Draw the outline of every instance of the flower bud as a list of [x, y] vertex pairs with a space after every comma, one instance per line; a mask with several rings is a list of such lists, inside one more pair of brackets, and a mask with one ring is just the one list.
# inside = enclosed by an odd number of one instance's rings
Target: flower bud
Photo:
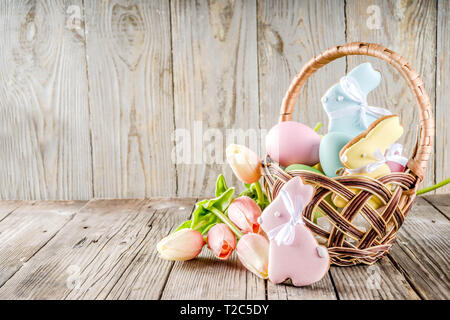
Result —
[[200, 253], [202, 249], [204, 244], [204, 240], [202, 235], [198, 231], [191, 229], [181, 229], [171, 234], [159, 241], [157, 245], [157, 250], [160, 254], [160, 257], [167, 260], [189, 260], [194, 258]]
[[229, 258], [236, 246], [236, 239], [234, 234], [230, 230], [224, 223], [214, 225], [208, 232], [207, 239], [208, 246], [216, 257], [220, 259], [225, 260]]
[[255, 274], [259, 277], [264, 279], [268, 278], [269, 243], [267, 239], [261, 235], [252, 233], [246, 233], [239, 241], [236, 250], [239, 259], [247, 269]]
[[261, 176], [261, 160], [258, 155], [246, 147], [241, 145], [231, 144], [226, 148], [226, 154], [227, 160], [233, 171], [236, 176], [243, 182], [247, 184], [251, 184], [258, 181]]
[[258, 219], [261, 215], [261, 210], [254, 200], [247, 196], [243, 196], [234, 200], [230, 205], [228, 209], [228, 216], [233, 223], [237, 226], [245, 233], [249, 232], [254, 233], [258, 233], [260, 228], [258, 221]]

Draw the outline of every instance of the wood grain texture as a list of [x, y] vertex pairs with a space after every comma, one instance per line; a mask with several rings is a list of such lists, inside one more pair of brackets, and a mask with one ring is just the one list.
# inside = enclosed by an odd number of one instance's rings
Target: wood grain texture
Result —
[[[81, 19], [82, 9], [81, 0], [69, 1], [54, 0], [50, 1], [0, 1], [0, 36], [1, 40], [0, 77], [0, 199], [87, 199], [92, 197], [92, 167], [89, 130], [89, 116], [84, 39], [84, 27]], [[74, 17], [65, 12], [70, 5], [77, 9]]]
[[286, 284], [276, 285], [267, 280], [267, 299], [270, 300], [336, 300], [337, 298], [333, 284], [330, 277], [329, 272], [322, 280], [309, 286], [303, 287], [297, 287], [290, 285]]
[[441, 195], [436, 195], [424, 196], [423, 198], [427, 201], [439, 211], [447, 217], [447, 219], [450, 219], [450, 196], [447, 194], [443, 194]]
[[222, 261], [214, 257], [210, 250], [205, 250], [194, 260], [183, 262], [176, 262], [167, 280], [167, 283], [162, 294], [161, 299], [165, 300], [182, 299], [187, 299], [200, 300], [204, 299], [233, 300], [240, 300], [244, 299], [249, 300], [265, 300], [265, 281], [248, 272], [238, 259], [235, 253], [226, 261]]
[[[68, 201], [62, 202], [46, 201], [44, 202], [35, 202], [25, 203], [5, 218], [0, 223], [0, 287], [21, 269], [26, 267], [30, 259], [55, 236], [62, 227], [72, 219], [74, 215], [85, 203], [85, 201]], [[8, 299], [8, 296], [3, 297]]]
[[[258, 140], [252, 143], [250, 138], [245, 139], [246, 132], [258, 139], [259, 131], [255, 130], [247, 132], [249, 128], [258, 129], [259, 120], [257, 66], [256, 25], [256, 0], [244, 1], [185, 1], [173, 0], [171, 4], [174, 82], [175, 122], [177, 130], [187, 130], [189, 143], [185, 147], [184, 153], [179, 149], [178, 163], [178, 196], [203, 196], [213, 194], [215, 182], [218, 174], [223, 172], [229, 185], [240, 185], [225, 162], [224, 148], [231, 142], [250, 145], [253, 150], [258, 151]], [[237, 136], [227, 133], [229, 129], [238, 129]], [[176, 141], [178, 148], [183, 148], [182, 139]], [[210, 151], [216, 146], [216, 152]]]
[[[212, 194], [215, 178], [223, 171], [230, 185], [240, 185], [224, 161], [225, 146], [232, 142], [245, 143], [264, 156], [264, 134], [276, 123], [280, 104], [290, 82], [305, 61], [329, 47], [349, 41], [377, 42], [403, 55], [421, 76], [435, 108], [436, 122], [435, 154], [430, 161], [424, 187], [449, 176], [448, 84], [450, 9], [449, 1], [377, 0], [280, 1], [276, 0], [221, 1], [169, 0], [102, 0], [98, 1], [60, 0], [18, 2], [9, 0], [0, 3], [2, 57], [0, 63], [0, 199], [58, 199], [123, 198], [153, 196], [203, 196]], [[313, 75], [301, 94], [294, 118], [313, 127], [318, 120], [324, 123], [322, 134], [326, 131], [327, 120], [320, 102], [322, 94], [348, 70], [363, 61], [371, 61], [383, 74], [382, 85], [367, 97], [372, 105], [387, 107], [400, 114], [406, 130], [401, 142], [406, 144], [405, 155], [409, 154], [415, 142], [417, 117], [416, 104], [403, 81], [393, 68], [373, 58], [352, 57], [336, 61]], [[450, 185], [437, 190], [437, 194], [449, 192]], [[179, 136], [186, 133], [185, 141]]]
[[[346, 26], [347, 42], [361, 41], [378, 43], [398, 53], [405, 58], [414, 69], [419, 73], [432, 102], [434, 102], [435, 95], [436, 20], [437, 15], [436, 6], [436, 1], [425, 1], [366, 0], [360, 1], [348, 0], [346, 7]], [[400, 115], [405, 131], [399, 142], [404, 145], [403, 155], [409, 157], [416, 142], [418, 119], [418, 106], [406, 83], [398, 72], [387, 64], [374, 58], [362, 56], [348, 57], [348, 71], [359, 64], [368, 61], [382, 74], [381, 85], [368, 95], [368, 101], [370, 105], [387, 108], [394, 113]], [[434, 156], [428, 163], [427, 173], [424, 182], [424, 187], [435, 183], [434, 170]], [[434, 103], [433, 104], [433, 113], [435, 114]]]
[[[261, 115], [261, 128], [269, 129], [277, 123], [280, 110], [281, 102], [292, 80], [304, 63], [324, 50], [339, 44], [345, 43], [345, 22], [344, 1], [286, 1], [260, 0], [258, 8], [258, 44], [259, 66], [259, 91]], [[323, 123], [322, 133], [326, 132], [328, 118], [322, 107], [320, 99], [327, 89], [335, 83], [345, 72], [345, 59], [340, 59], [328, 65], [311, 77], [300, 95], [294, 115], [294, 119], [312, 127], [319, 121]]]
[[388, 258], [384, 258], [372, 266], [360, 265], [348, 267], [333, 267], [330, 269], [339, 299], [344, 300], [420, 300], [420, 298], [404, 277], [394, 266]]
[[[325, 50], [336, 45], [345, 43], [345, 22], [344, 1], [339, 0], [323, 1], [286, 1], [260, 0], [258, 4], [258, 40], [260, 120], [261, 128], [269, 129], [277, 123], [282, 100], [288, 88], [291, 81], [306, 61]], [[322, 133], [326, 132], [328, 118], [322, 108], [320, 99], [327, 89], [335, 83], [345, 72], [345, 59], [340, 59], [328, 65], [312, 76], [301, 93], [293, 119], [301, 122], [312, 127], [319, 121], [323, 123]]]
[[129, 198], [134, 197], [175, 195], [176, 191], [176, 168], [171, 159], [172, 142], [170, 135], [174, 129], [173, 122], [172, 77], [170, 26], [170, 11], [168, 1], [85, 1], [85, 13], [86, 17], [88, 74], [90, 91], [91, 119], [94, 183], [94, 196], [102, 198], [109, 197]]
[[[86, 205], [66, 227], [61, 230], [55, 237], [0, 289], [0, 297], [4, 299], [63, 299], [70, 295], [91, 297], [100, 294], [111, 287], [129, 263], [129, 259], [135, 255], [143, 234], [149, 230], [148, 222], [153, 214], [139, 214], [140, 208], [145, 204], [145, 200], [93, 200]], [[19, 246], [12, 246], [13, 250], [17, 250]], [[103, 280], [95, 283], [99, 276]], [[127, 261], [124, 265], [119, 262]]]
[[70, 201], [0, 202], [0, 210], [7, 211], [19, 204], [20, 206], [0, 221], [0, 299], [197, 299], [353, 299], [448, 299], [450, 290], [448, 273], [450, 252], [448, 247], [450, 226], [448, 218], [438, 210], [448, 210], [450, 195], [418, 198], [400, 233], [399, 239], [388, 256], [372, 266], [332, 267], [326, 277], [312, 286], [297, 288], [287, 285], [275, 285], [258, 278], [244, 268], [236, 258], [235, 253], [229, 261], [219, 261], [205, 248], [199, 258], [186, 262], [171, 262], [160, 259], [155, 250], [156, 243], [191, 213], [195, 199], [164, 199], [92, 200], [87, 204], [83, 201]]
[[[448, 300], [450, 297], [450, 279], [449, 275], [450, 257], [450, 225], [448, 219], [426, 201], [418, 197], [415, 204], [402, 227], [399, 231], [399, 236], [396, 244], [392, 249], [390, 254], [396, 263], [401, 269], [410, 282], [413, 283], [415, 288], [422, 298], [427, 299], [443, 299]], [[449, 196], [447, 195], [447, 200], [447, 204], [449, 200]]]
[[16, 209], [24, 203], [23, 201], [15, 200], [6, 200], [0, 202], [0, 221], [1, 221], [14, 211]]
[[[437, 182], [450, 177], [450, 131], [449, 126], [450, 120], [450, 116], [449, 112], [450, 108], [450, 93], [448, 89], [450, 86], [450, 81], [448, 73], [450, 69], [450, 1], [437, 1], [437, 44], [436, 79], [436, 143], [435, 151], [436, 153], [435, 168], [435, 173]], [[447, 185], [437, 190], [437, 193], [450, 193], [450, 185]]]
[[149, 202], [148, 206], [144, 207], [145, 211], [151, 210], [155, 211], [151, 222], [152, 228], [148, 233], [143, 241], [142, 247], [106, 297], [106, 299], [158, 299], [161, 295], [173, 266], [174, 262], [164, 260], [160, 258], [156, 250], [156, 244], [164, 237], [172, 231], [183, 221], [188, 219], [194, 206], [195, 199], [172, 199], [170, 200], [153, 200]]

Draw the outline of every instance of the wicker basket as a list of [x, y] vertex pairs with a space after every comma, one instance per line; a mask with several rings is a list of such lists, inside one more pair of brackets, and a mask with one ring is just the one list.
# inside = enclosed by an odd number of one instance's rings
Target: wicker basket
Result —
[[[332, 178], [312, 172], [298, 170], [287, 173], [267, 157], [263, 164], [264, 185], [270, 201], [276, 197], [279, 191], [288, 180], [295, 176], [299, 176], [307, 183], [313, 183], [316, 187], [315, 196], [303, 213], [306, 225], [327, 244], [332, 264], [343, 266], [355, 265], [359, 263], [372, 264], [387, 253], [395, 242], [396, 234], [412, 206], [416, 191], [423, 179], [428, 161], [432, 151], [434, 124], [431, 108], [431, 103], [419, 76], [400, 55], [378, 44], [355, 42], [331, 48], [307, 62], [293, 80], [283, 100], [280, 112], [280, 122], [291, 120], [293, 110], [302, 87], [310, 75], [335, 59], [350, 55], [364, 55], [377, 57], [394, 66], [406, 80], [414, 95], [419, 106], [419, 127], [417, 143], [404, 173], [393, 173], [376, 179], [360, 176], [344, 176]], [[314, 213], [318, 206], [323, 211], [331, 224], [331, 230], [326, 230], [313, 222]], [[325, 200], [323, 200], [332, 192], [349, 202], [343, 209], [338, 211]], [[367, 203], [371, 196], [377, 197], [386, 205], [377, 211]], [[354, 222], [359, 214], [370, 224], [366, 231]], [[350, 189], [358, 189], [362, 192], [356, 193]]]

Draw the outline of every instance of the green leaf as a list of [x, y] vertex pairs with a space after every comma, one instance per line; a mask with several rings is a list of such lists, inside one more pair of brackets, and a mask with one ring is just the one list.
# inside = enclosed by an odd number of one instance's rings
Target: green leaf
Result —
[[227, 191], [228, 188], [224, 177], [222, 174], [220, 174], [217, 179], [216, 183], [215, 196], [218, 197], [223, 194], [223, 193]]
[[191, 228], [192, 221], [190, 220], [188, 220], [184, 222], [176, 228], [174, 232], [178, 231], [182, 229]]
[[192, 214], [192, 221], [191, 228], [197, 230], [201, 233], [202, 233], [203, 229], [207, 227], [207, 225], [212, 223], [217, 222], [217, 218], [215, 214], [211, 212], [210, 212], [203, 207], [203, 204], [207, 202], [209, 200], [202, 200], [196, 204], [195, 210]]
[[219, 210], [223, 212], [226, 210], [233, 199], [235, 189], [232, 187], [233, 188], [229, 188], [218, 197], [212, 199], [203, 204], [202, 204], [204, 208], [208, 209], [209, 208], [214, 207]]
[[247, 184], [243, 183], [243, 184], [245, 188], [239, 195], [240, 196], [247, 196], [251, 198], [260, 206], [261, 210], [264, 210], [269, 204], [270, 203], [267, 197], [267, 196], [263, 190], [261, 190], [262, 195], [262, 199], [259, 199], [258, 194], [256, 183], [251, 184]]
[[[201, 234], [203, 235], [207, 235], [208, 231], [214, 226], [218, 223], [210, 223], [212, 224], [208, 224], [202, 231]], [[220, 223], [220, 222], [221, 221], [217, 222]]]
[[210, 228], [216, 224], [221, 222], [217, 215], [210, 210], [213, 207], [221, 212], [224, 213], [233, 199], [234, 192], [234, 188], [229, 188], [218, 197], [209, 200], [207, 199], [197, 202], [196, 207], [192, 215], [192, 223], [191, 228], [197, 230], [202, 234], [205, 234]]

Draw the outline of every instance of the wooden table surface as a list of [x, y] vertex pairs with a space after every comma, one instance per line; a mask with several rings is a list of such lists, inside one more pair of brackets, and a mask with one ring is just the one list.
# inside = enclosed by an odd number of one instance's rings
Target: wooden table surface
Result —
[[235, 254], [227, 261], [216, 260], [206, 248], [197, 259], [187, 262], [171, 262], [160, 259], [155, 249], [156, 242], [166, 235], [179, 223], [190, 215], [196, 199], [148, 199], [69, 201], [0, 201], [0, 299], [281, 299], [450, 299], [449, 273], [450, 195], [419, 197], [399, 234], [399, 238], [388, 256], [372, 266], [332, 267], [326, 277], [312, 286], [297, 288], [287, 285], [276, 285], [258, 278], [243, 268]]

